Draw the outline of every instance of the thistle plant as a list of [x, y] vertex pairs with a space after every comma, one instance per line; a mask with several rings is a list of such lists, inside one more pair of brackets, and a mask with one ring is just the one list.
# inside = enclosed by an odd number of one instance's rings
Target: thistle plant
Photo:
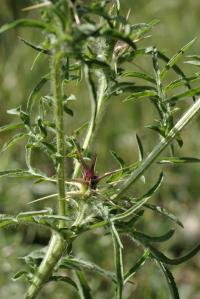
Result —
[[[33, 1], [33, 5], [24, 10], [38, 10], [42, 19], [19, 19], [0, 27], [1, 34], [11, 29], [19, 27], [29, 27], [41, 30], [44, 39], [38, 44], [20, 37], [24, 45], [32, 48], [38, 54], [34, 64], [39, 63], [39, 57], [48, 56], [49, 73], [41, 77], [28, 98], [26, 107], [19, 106], [7, 112], [18, 116], [20, 121], [0, 127], [0, 131], [16, 131], [15, 135], [4, 145], [2, 150], [6, 150], [22, 139], [26, 140], [25, 153], [26, 168], [6, 170], [0, 173], [0, 177], [22, 177], [37, 183], [49, 183], [55, 186], [55, 193], [35, 200], [29, 204], [43, 203], [45, 208], [41, 210], [23, 211], [17, 215], [0, 215], [0, 228], [23, 223], [47, 227], [52, 232], [48, 247], [32, 252], [24, 258], [27, 267], [15, 275], [15, 279], [25, 278], [29, 285], [24, 298], [29, 299], [39, 298], [41, 289], [50, 281], [64, 281], [75, 289], [81, 298], [90, 299], [93, 295], [86, 278], [87, 272], [94, 272], [111, 281], [115, 287], [113, 298], [124, 299], [123, 291], [133, 278], [137, 281], [137, 273], [146, 261], [155, 263], [164, 274], [172, 297], [178, 299], [179, 293], [169, 265], [177, 265], [193, 257], [200, 249], [200, 243], [188, 253], [176, 259], [170, 259], [153, 244], [168, 241], [174, 234], [174, 228], [158, 236], [149, 235], [137, 229], [138, 222], [145, 217], [144, 211], [149, 209], [169, 219], [176, 225], [183, 226], [179, 219], [170, 211], [153, 203], [154, 195], [163, 182], [163, 172], [159, 175], [153, 186], [137, 196], [134, 193], [134, 183], [145, 175], [146, 170], [154, 164], [200, 162], [198, 158], [176, 156], [176, 147], [184, 144], [180, 133], [198, 113], [200, 109], [200, 99], [195, 99], [200, 92], [200, 87], [192, 84], [200, 79], [199, 72], [189, 78], [177, 64], [179, 60], [184, 58], [184, 54], [194, 44], [195, 39], [180, 49], [173, 57], [169, 58], [154, 46], [142, 47], [142, 41], [158, 22], [130, 24], [128, 15], [123, 16], [120, 11], [120, 1], [97, 0], [89, 1], [51, 0], [53, 1]], [[98, 175], [95, 169], [97, 156], [91, 152], [91, 147], [108, 102], [112, 101], [117, 96], [125, 102], [132, 101], [132, 106], [137, 101], [149, 101], [156, 110], [158, 119], [149, 126], [159, 136], [158, 142], [149, 154], [145, 157], [142, 140], [136, 135], [140, 158], [129, 165], [125, 165], [124, 160], [116, 153], [112, 153], [120, 167], [112, 171], [106, 170], [104, 174]], [[103, 268], [92, 262], [77, 258], [74, 254], [74, 241], [86, 232], [90, 233], [99, 228], [111, 238], [113, 243], [113, 256], [114, 272]], [[69, 94], [68, 87], [71, 82], [84, 85], [88, 92], [91, 111], [87, 126], [83, 125], [71, 134], [67, 126], [69, 118], [73, 117], [74, 112], [70, 107], [71, 100], [76, 100], [74, 95]], [[121, 239], [123, 235], [127, 236], [139, 247], [141, 255], [134, 265], [125, 270], [123, 256], [126, 249]], [[54, 174], [49, 176], [34, 166], [35, 148], [47, 155], [54, 168]], [[144, 61], [149, 58], [152, 62], [152, 73], [143, 72], [137, 65], [139, 55]], [[177, 121], [176, 115], [180, 101], [190, 100], [190, 106]], [[57, 202], [57, 208], [47, 207], [46, 198]], [[71, 176], [67, 175], [68, 161], [73, 161], [73, 169]], [[171, 70], [178, 78], [166, 84], [166, 76], [170, 80]], [[47, 85], [49, 93], [44, 95], [43, 90]], [[161, 155], [165, 149], [169, 156]], [[182, 87], [181, 92], [177, 92], [177, 87]], [[193, 64], [198, 63], [194, 56]], [[97, 161], [101, 161], [100, 154]]]

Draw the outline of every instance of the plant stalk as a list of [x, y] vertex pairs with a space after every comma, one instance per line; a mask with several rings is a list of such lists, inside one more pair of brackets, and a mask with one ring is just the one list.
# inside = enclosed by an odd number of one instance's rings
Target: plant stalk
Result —
[[[61, 84], [62, 80], [61, 76], [62, 68], [62, 62], [63, 52], [59, 52], [54, 56], [53, 61], [52, 77], [53, 79], [53, 91], [55, 103], [55, 112], [56, 130], [57, 152], [57, 179], [58, 201], [58, 215], [65, 216], [65, 163], [64, 134], [64, 122], [63, 107], [62, 90], [62, 86]], [[63, 227], [65, 225], [63, 221], [60, 222], [60, 227]]]
[[132, 185], [135, 181], [143, 175], [143, 174], [156, 159], [165, 148], [173, 141], [177, 134], [181, 132], [186, 125], [196, 116], [200, 109], [200, 97], [186, 112], [169, 132], [166, 137], [162, 139], [152, 151], [143, 161], [140, 165], [130, 176], [124, 183], [119, 190], [117, 194], [113, 196], [113, 199], [116, 199], [123, 195]]
[[[55, 103], [55, 120], [56, 124], [57, 158], [57, 173], [58, 207], [58, 214], [61, 216], [65, 216], [65, 178], [64, 155], [64, 131], [63, 110], [62, 91], [61, 84], [62, 80], [61, 75], [61, 71], [63, 52], [57, 52], [52, 59], [52, 86]], [[37, 295], [42, 287], [47, 282], [53, 271], [55, 266], [61, 257], [64, 249], [65, 242], [61, 235], [57, 234], [59, 233], [52, 232], [52, 236], [49, 245], [48, 249], [34, 277], [25, 297], [25, 299], [34, 299]], [[62, 228], [65, 226], [64, 220], [59, 220], [59, 227]]]

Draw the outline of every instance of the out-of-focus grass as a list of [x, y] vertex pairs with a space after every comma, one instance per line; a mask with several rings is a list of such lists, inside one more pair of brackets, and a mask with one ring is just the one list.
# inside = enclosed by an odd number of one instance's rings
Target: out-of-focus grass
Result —
[[[104, 120], [99, 127], [98, 134], [94, 141], [93, 149], [98, 155], [98, 171], [101, 173], [117, 167], [109, 153], [109, 149], [114, 150], [120, 154], [127, 163], [136, 159], [137, 155], [135, 133], [139, 133], [144, 139], [145, 152], [149, 152], [157, 140], [157, 136], [144, 127], [156, 116], [155, 112], [146, 100], [135, 103], [130, 102], [124, 103], [118, 98], [112, 98], [104, 115]], [[3, 125], [14, 120], [13, 116], [6, 114], [6, 110], [20, 105], [24, 105], [31, 90], [41, 75], [45, 74], [48, 61], [45, 57], [31, 70], [32, 63], [35, 57], [34, 51], [25, 46], [18, 38], [18, 35], [39, 43], [41, 34], [36, 34], [29, 29], [21, 29], [7, 33], [0, 37], [0, 101], [1, 105], [0, 124]], [[189, 1], [185, 0], [168, 1], [154, 0], [150, 1], [140, 0], [130, 1], [122, 0], [122, 4], [125, 15], [130, 7], [132, 8], [130, 18], [133, 23], [149, 21], [155, 18], [160, 19], [160, 23], [152, 32], [153, 36], [147, 41], [143, 41], [139, 45], [155, 45], [161, 49], [165, 49], [168, 56], [173, 55], [179, 48], [199, 34], [199, 18], [200, 2], [196, 0]], [[186, 165], [188, 166], [164, 167], [166, 183], [154, 199], [154, 203], [160, 203], [178, 215], [185, 225], [185, 230], [177, 229], [177, 233], [166, 249], [166, 253], [175, 256], [181, 254], [184, 248], [190, 248], [200, 239], [199, 228], [200, 197], [199, 188], [200, 167], [196, 165]], [[35, 228], [22, 227], [0, 231], [0, 298], [18, 299], [22, 298], [25, 288], [25, 282], [12, 282], [11, 277], [18, 270], [23, 268], [23, 263], [17, 257], [27, 254], [30, 250], [48, 242], [48, 232]], [[24, 180], [4, 179], [0, 183], [0, 212], [15, 213], [21, 210], [28, 210], [26, 203], [37, 197], [53, 191], [52, 186], [38, 186]], [[164, 281], [156, 270], [156, 265], [146, 264], [136, 277], [133, 284], [128, 286], [124, 294], [126, 298], [164, 299], [170, 298]], [[74, 250], [78, 256], [85, 257], [107, 268], [112, 268], [110, 256], [112, 256], [112, 248], [110, 239], [106, 236], [102, 237], [101, 231], [82, 236], [76, 243]], [[200, 295], [200, 288], [198, 280], [200, 273], [200, 264], [197, 257], [187, 264], [173, 270], [183, 299], [198, 299]], [[199, 118], [183, 132], [184, 146], [178, 153], [182, 156], [195, 156], [199, 155], [200, 142], [199, 133], [200, 125]], [[81, 87], [71, 86], [71, 91], [75, 92], [79, 100], [81, 93], [81, 100], [74, 104], [75, 115], [74, 120], [67, 120], [67, 129], [71, 132], [75, 129], [77, 124], [81, 125], [87, 118], [88, 112], [87, 92], [83, 91]], [[13, 19], [27, 16], [20, 10], [30, 2], [28, 1], [1, 0], [0, 20], [1, 24]], [[0, 170], [11, 168], [20, 168], [24, 166], [24, 159], [23, 144], [19, 144], [9, 152], [1, 153], [0, 162]], [[61, 284], [49, 283], [43, 292], [40, 298], [57, 299], [77, 299], [70, 287]], [[106, 298], [111, 299], [110, 283], [88, 273], [88, 280], [94, 290], [94, 299]], [[158, 218], [156, 220], [153, 213], [147, 212], [145, 219], [146, 223], [141, 224], [141, 228], [146, 225], [151, 233], [159, 234], [167, 227], [169, 227], [169, 223]], [[125, 238], [124, 242], [128, 247], [125, 259], [126, 267], [131, 266], [139, 253], [135, 245]], [[44, 171], [52, 172], [47, 162], [41, 158], [41, 166]], [[192, 54], [199, 54], [199, 39], [191, 51]], [[146, 175], [153, 178], [161, 167], [156, 167]], [[142, 61], [141, 65], [145, 70], [149, 70], [151, 63]], [[5, 142], [11, 135], [1, 134], [1, 145]], [[137, 69], [136, 65], [130, 65], [130, 69]], [[185, 70], [190, 73], [189, 67], [185, 64]], [[35, 206], [36, 209], [42, 207], [41, 203]], [[138, 192], [137, 185], [134, 192]], [[142, 183], [138, 182], [140, 189]], [[198, 72], [198, 68], [192, 70]]]

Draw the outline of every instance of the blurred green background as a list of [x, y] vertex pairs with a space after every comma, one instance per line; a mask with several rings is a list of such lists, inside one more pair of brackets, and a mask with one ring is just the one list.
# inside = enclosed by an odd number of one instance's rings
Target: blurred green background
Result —
[[[103, 116], [103, 121], [99, 126], [97, 135], [94, 141], [93, 149], [98, 155], [97, 171], [102, 173], [117, 167], [109, 151], [114, 150], [123, 158], [127, 164], [137, 159], [137, 154], [135, 134], [143, 138], [145, 153], [149, 152], [158, 139], [156, 135], [144, 127], [151, 123], [156, 115], [148, 101], [122, 103], [120, 99], [115, 97], [110, 100]], [[39, 32], [29, 29], [21, 29], [12, 31], [0, 36], [0, 126], [16, 120], [14, 116], [6, 114], [6, 110], [10, 109], [25, 103], [29, 94], [38, 80], [47, 71], [48, 61], [45, 57], [31, 70], [32, 64], [35, 57], [35, 52], [23, 44], [17, 36], [21, 36], [36, 43], [42, 40]], [[124, 15], [131, 8], [130, 23], [147, 22], [155, 18], [159, 19], [160, 23], [153, 31], [151, 37], [139, 45], [155, 45], [160, 49], [165, 49], [168, 56], [172, 55], [180, 48], [200, 33], [200, 23], [199, 19], [200, 5], [199, 0], [171, 0], [167, 1], [155, 0], [121, 0]], [[199, 185], [200, 169], [198, 164], [189, 164], [185, 166], [164, 166], [165, 183], [154, 198], [154, 203], [159, 203], [179, 216], [186, 229], [176, 228], [175, 237], [165, 245], [165, 253], [171, 256], [178, 256], [192, 247], [200, 240], [200, 196]], [[0, 298], [17, 299], [22, 299], [26, 285], [23, 281], [12, 282], [12, 277], [17, 271], [23, 268], [23, 263], [18, 257], [26, 255], [33, 249], [48, 244], [49, 232], [36, 227], [19, 226], [0, 231]], [[31, 181], [3, 178], [0, 182], [0, 213], [15, 213], [33, 208], [26, 204], [35, 198], [54, 192], [54, 188], [50, 185], [33, 185]], [[140, 271], [135, 278], [135, 284], [129, 286], [125, 289], [124, 298], [150, 299], [166, 299], [170, 297], [164, 280], [154, 264], [148, 262]], [[77, 256], [87, 258], [106, 268], [113, 269], [112, 258], [112, 246], [110, 238], [102, 235], [102, 230], [93, 233], [83, 235], [75, 244], [75, 252]], [[180, 290], [181, 299], [200, 299], [200, 260], [198, 255], [186, 264], [172, 269]], [[88, 119], [89, 111], [87, 93], [82, 86], [73, 84], [70, 88], [77, 96], [78, 102], [73, 104], [75, 115], [73, 119], [66, 118], [66, 129], [69, 134]], [[183, 133], [184, 145], [182, 149], [177, 149], [177, 155], [200, 157], [200, 140], [199, 136], [200, 122], [198, 117]], [[25, 13], [21, 9], [29, 5], [29, 1], [1, 0], [0, 24], [22, 17], [34, 17], [33, 13]], [[23, 142], [16, 144], [13, 149], [1, 154], [0, 161], [0, 171], [8, 169], [25, 167]], [[74, 299], [78, 298], [71, 288], [61, 283], [49, 283], [38, 298], [59, 299]], [[94, 275], [88, 274], [88, 281], [92, 288], [95, 299], [105, 298], [110, 299], [113, 292], [110, 283]], [[172, 225], [168, 221], [160, 217], [155, 218], [153, 213], [147, 212], [141, 227], [153, 234], [160, 234]], [[131, 243], [129, 239], [124, 238], [123, 242], [127, 248], [125, 256], [125, 267], [131, 267], [140, 252], [135, 245]], [[39, 168], [51, 175], [52, 169], [45, 157], [39, 156]], [[149, 182], [153, 181], [161, 168], [156, 166], [146, 174]], [[190, 54], [199, 54], [200, 43], [199, 38], [190, 52]], [[187, 74], [200, 71], [197, 67], [192, 68], [182, 64]], [[3, 133], [0, 140], [2, 145], [13, 135]], [[147, 70], [151, 69], [150, 61], [141, 61], [141, 66]], [[146, 188], [140, 181], [135, 188], [143, 193]], [[180, 108], [184, 108], [191, 104], [190, 100], [184, 102]], [[34, 208], [39, 210], [44, 204], [37, 204]]]

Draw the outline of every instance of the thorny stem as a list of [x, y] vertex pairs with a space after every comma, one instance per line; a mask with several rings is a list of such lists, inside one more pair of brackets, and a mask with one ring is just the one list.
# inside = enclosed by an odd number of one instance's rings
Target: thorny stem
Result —
[[113, 200], [118, 198], [125, 193], [138, 178], [143, 174], [156, 159], [163, 150], [171, 143], [178, 133], [180, 133], [183, 128], [196, 116], [200, 109], [200, 97], [189, 109], [169, 132], [166, 137], [162, 139], [152, 151], [143, 161], [140, 165], [130, 176], [124, 183], [119, 190], [117, 194], [113, 196]]

